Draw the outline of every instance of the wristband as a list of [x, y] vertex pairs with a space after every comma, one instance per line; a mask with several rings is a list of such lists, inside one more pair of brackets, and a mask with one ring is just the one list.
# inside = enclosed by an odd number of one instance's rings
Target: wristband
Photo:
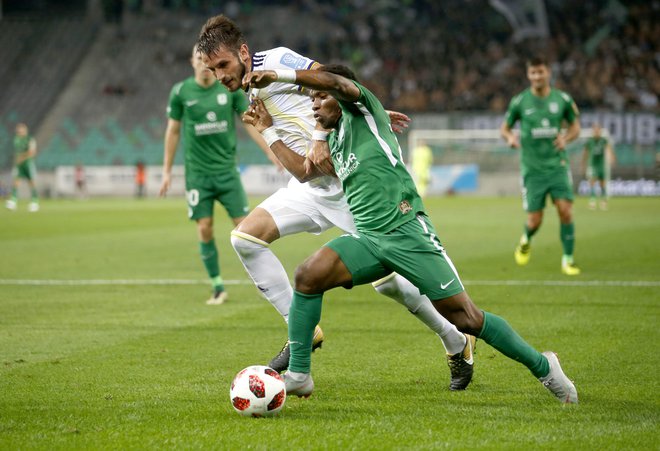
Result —
[[296, 84], [296, 71], [292, 69], [277, 69], [273, 71], [277, 74], [277, 82]]
[[272, 144], [281, 139], [278, 135], [275, 127], [271, 126], [262, 132], [262, 136], [266, 142], [269, 147], [273, 145]]
[[327, 141], [327, 136], [330, 132], [319, 130], [314, 130], [312, 134], [312, 140], [321, 141]]

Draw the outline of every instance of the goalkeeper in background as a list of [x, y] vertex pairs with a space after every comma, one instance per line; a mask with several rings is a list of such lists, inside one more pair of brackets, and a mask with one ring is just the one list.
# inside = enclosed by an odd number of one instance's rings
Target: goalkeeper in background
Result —
[[423, 199], [426, 195], [431, 178], [430, 171], [433, 161], [433, 155], [432, 150], [425, 141], [420, 141], [418, 146], [413, 149], [412, 156], [412, 168], [418, 193]]
[[21, 178], [27, 180], [31, 191], [31, 201], [28, 206], [28, 211], [36, 213], [39, 209], [38, 197], [35, 183], [36, 169], [34, 161], [37, 151], [36, 139], [29, 134], [28, 126], [24, 123], [19, 123], [16, 125], [14, 141], [13, 141], [15, 156], [15, 164], [12, 175], [13, 176], [11, 196], [6, 202], [6, 208], [13, 211], [17, 209], [17, 198], [19, 182]]
[[616, 157], [610, 142], [602, 133], [602, 126], [598, 123], [594, 123], [592, 127], [592, 137], [588, 139], [583, 149], [582, 172], [585, 173], [590, 185], [590, 195], [589, 208], [593, 210], [597, 206], [596, 199], [595, 185], [598, 180], [600, 187], [600, 206], [601, 210], [607, 210], [608, 193], [607, 190], [607, 183], [609, 179], [609, 171], [612, 165], [616, 163]]

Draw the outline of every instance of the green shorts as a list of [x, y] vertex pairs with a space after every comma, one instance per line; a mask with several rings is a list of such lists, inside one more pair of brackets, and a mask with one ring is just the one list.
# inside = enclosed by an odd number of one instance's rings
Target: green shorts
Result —
[[418, 287], [421, 293], [426, 295], [432, 300], [444, 299], [464, 291], [464, 287], [452, 262], [444, 250], [428, 217], [419, 214], [416, 218], [385, 234], [372, 234], [361, 232], [343, 235], [325, 244], [337, 253], [351, 274], [353, 285], [358, 285], [373, 282], [395, 272], [404, 277]]
[[523, 177], [522, 186], [523, 208], [528, 212], [533, 212], [543, 210], [546, 204], [546, 198], [549, 194], [553, 202], [559, 199], [564, 199], [572, 202], [574, 198], [572, 179], [569, 168], [563, 169], [552, 174], [527, 174]]
[[214, 203], [216, 200], [221, 203], [231, 218], [235, 218], [246, 216], [249, 211], [247, 197], [241, 182], [238, 170], [216, 175], [209, 175], [191, 174], [186, 176], [186, 195], [188, 206], [188, 214], [189, 218], [195, 220], [207, 217], [213, 217], [213, 213]]
[[29, 160], [19, 164], [14, 168], [13, 177], [16, 178], [21, 178], [29, 180], [34, 180], [36, 175], [36, 167], [33, 160]]
[[605, 165], [596, 165], [588, 166], [587, 171], [587, 178], [593, 180], [605, 180], [606, 176]]

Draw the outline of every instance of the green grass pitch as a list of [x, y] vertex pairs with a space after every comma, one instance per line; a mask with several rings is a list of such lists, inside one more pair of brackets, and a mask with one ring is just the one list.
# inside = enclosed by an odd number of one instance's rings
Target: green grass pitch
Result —
[[[575, 202], [576, 258], [584, 273], [572, 279], [560, 274], [559, 228], [555, 211], [547, 208], [545, 224], [535, 238], [530, 265], [516, 268], [512, 253], [525, 219], [518, 199], [432, 198], [426, 204], [442, 241], [458, 269], [471, 296], [480, 307], [503, 316], [537, 349], [557, 351], [567, 374], [576, 382], [581, 404], [564, 408], [520, 365], [505, 358], [484, 343], [478, 341], [474, 381], [466, 392], [448, 392], [448, 369], [439, 340], [401, 306], [374, 293], [370, 286], [333, 290], [325, 296], [322, 323], [327, 338], [323, 348], [312, 355], [316, 392], [308, 399], [289, 398], [279, 417], [253, 420], [235, 414], [227, 395], [233, 375], [248, 364], [266, 364], [287, 338], [285, 324], [251, 284], [229, 245], [229, 222], [218, 208], [216, 230], [224, 278], [229, 282], [230, 302], [219, 307], [204, 304], [209, 291], [199, 257], [196, 233], [181, 199], [137, 200], [42, 201], [40, 213], [29, 214], [23, 201], [18, 212], [0, 211], [0, 449], [504, 449], [658, 449], [660, 408], [658, 315], [660, 311], [660, 202], [656, 199], [612, 199], [609, 212], [589, 211], [583, 198]], [[272, 246], [292, 275], [294, 267], [336, 233], [302, 235], [281, 240]]]

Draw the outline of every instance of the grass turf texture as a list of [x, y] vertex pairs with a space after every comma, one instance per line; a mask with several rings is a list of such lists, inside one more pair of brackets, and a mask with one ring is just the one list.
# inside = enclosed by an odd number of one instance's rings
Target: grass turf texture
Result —
[[[43, 201], [40, 213], [0, 211], [0, 449], [121, 449], [168, 448], [203, 449], [401, 449], [405, 448], [650, 449], [659, 446], [658, 328], [660, 265], [659, 255], [660, 205], [656, 199], [613, 199], [609, 212], [589, 211], [583, 198], [576, 202], [577, 261], [584, 274], [571, 279], [559, 273], [561, 250], [556, 212], [546, 209], [546, 222], [534, 239], [531, 263], [522, 269], [513, 263], [513, 250], [525, 220], [517, 199], [438, 198], [426, 201], [435, 226], [477, 305], [505, 317], [534, 347], [558, 351], [566, 373], [575, 381], [580, 397], [580, 406], [563, 407], [520, 365], [505, 358], [481, 341], [477, 346], [475, 379], [466, 392], [448, 392], [448, 370], [439, 340], [401, 306], [377, 295], [369, 286], [327, 293], [322, 321], [327, 341], [312, 359], [316, 390], [310, 399], [289, 398], [281, 415], [271, 419], [248, 419], [235, 414], [227, 396], [234, 373], [250, 364], [265, 364], [279, 349], [287, 335], [284, 323], [250, 283], [228, 242], [229, 222], [218, 208], [216, 230], [224, 279], [243, 282], [227, 286], [231, 301], [219, 307], [203, 304], [210, 292], [198, 254], [195, 227], [186, 220], [182, 200], [137, 200]], [[289, 271], [338, 231], [318, 236], [298, 235], [272, 245]], [[18, 285], [10, 281], [20, 279], [90, 280], [95, 279], [185, 280], [191, 285]], [[656, 286], [552, 286], [536, 281], [654, 281]], [[526, 281], [529, 285], [504, 285], [507, 280]]]

